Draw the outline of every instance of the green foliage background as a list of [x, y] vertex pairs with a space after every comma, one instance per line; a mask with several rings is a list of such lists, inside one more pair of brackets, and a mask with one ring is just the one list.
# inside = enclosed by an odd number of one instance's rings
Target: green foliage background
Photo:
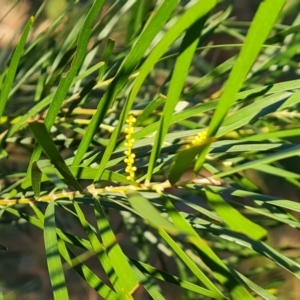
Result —
[[[273, 186], [265, 193], [261, 181], [268, 178], [298, 192], [299, 188], [299, 98], [299, 15], [294, 13], [299, 4], [280, 0], [266, 0], [261, 2], [252, 21], [243, 23], [233, 20], [230, 5], [222, 11], [220, 1], [135, 1], [96, 1], [65, 1], [58, 13], [54, 13], [49, 3], [43, 2], [34, 16], [29, 19], [14, 50], [1, 49], [12, 54], [4, 61], [0, 76], [1, 161], [13, 162], [9, 149], [27, 148], [31, 154], [24, 170], [1, 169], [2, 188], [0, 192], [1, 222], [25, 222], [42, 229], [49, 276], [54, 299], [68, 299], [71, 286], [66, 282], [65, 273], [74, 271], [103, 299], [166, 299], [165, 288], [177, 287], [178, 299], [291, 299], [295, 290], [285, 290], [289, 283], [288, 274], [300, 280], [299, 252], [293, 243], [284, 249], [277, 243], [272, 242], [272, 231], [284, 225], [294, 229], [294, 235], [298, 234], [300, 204], [290, 197], [273, 193]], [[59, 215], [69, 216], [82, 230], [66, 229]], [[18, 291], [11, 292], [0, 278], [1, 299], [11, 299]], [[226, 36], [233, 44], [213, 44], [217, 35]], [[39, 29], [46, 14], [53, 19], [46, 28]], [[217, 62], [217, 54], [229, 51], [228, 59]], [[92, 256], [98, 264], [91, 267], [87, 262]], [[128, 124], [128, 116], [134, 116], [135, 122]], [[121, 221], [117, 228], [115, 219], [116, 213]], [[286, 168], [288, 160], [294, 165], [291, 169]], [[9, 251], [3, 242], [2, 251]], [[164, 265], [166, 258], [171, 269]]]

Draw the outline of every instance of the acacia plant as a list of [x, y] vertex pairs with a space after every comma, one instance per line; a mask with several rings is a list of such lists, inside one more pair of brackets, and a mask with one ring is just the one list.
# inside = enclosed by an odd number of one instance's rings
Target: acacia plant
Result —
[[[98, 293], [101, 299], [137, 299], [139, 293], [148, 293], [152, 299], [167, 299], [165, 286], [177, 287], [178, 299], [290, 299], [292, 291], [283, 290], [287, 280], [284, 274], [278, 278], [269, 275], [282, 269], [300, 279], [300, 268], [297, 255], [286, 252], [270, 242], [272, 229], [284, 225], [299, 230], [300, 224], [295, 213], [300, 211], [300, 205], [296, 202], [263, 192], [259, 178], [275, 176], [298, 190], [300, 176], [296, 169], [286, 171], [284, 158], [298, 157], [300, 83], [297, 58], [299, 46], [299, 15], [295, 14], [298, 1], [262, 0], [251, 22], [237, 22], [233, 17], [230, 6], [223, 10], [225, 4], [218, 0], [179, 1], [175, 0], [149, 1], [127, 0], [113, 1], [96, 0], [83, 2], [71, 0], [46, 28], [40, 30], [45, 14], [46, 1], [28, 21], [14, 50], [1, 49], [12, 54], [2, 57], [0, 78], [1, 162], [9, 165], [14, 159], [10, 153], [11, 149], [27, 148], [28, 156], [25, 166], [14, 169], [0, 167], [2, 186], [0, 193], [1, 219], [20, 220], [42, 229], [48, 268], [54, 299], [68, 299], [71, 287], [65, 281], [65, 271], [77, 272], [88, 285]], [[80, 224], [85, 235], [65, 230], [63, 222], [56, 221], [60, 213], [70, 216]], [[215, 44], [215, 38], [221, 35], [227, 40], [227, 44]], [[242, 263], [260, 259], [250, 268], [243, 268]], [[1, 278], [2, 299], [8, 293]], [[93, 256], [98, 262], [91, 267], [87, 262]], [[121, 226], [116, 226], [116, 212]], [[0, 239], [4, 252], [6, 243]]]

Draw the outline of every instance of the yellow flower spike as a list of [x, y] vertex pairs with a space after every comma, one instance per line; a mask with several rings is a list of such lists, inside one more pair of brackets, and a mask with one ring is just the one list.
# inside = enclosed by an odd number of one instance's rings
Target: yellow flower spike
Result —
[[185, 146], [185, 149], [189, 149], [193, 146], [198, 146], [205, 143], [205, 142], [207, 138], [207, 133], [208, 129], [206, 129], [202, 131], [197, 134], [188, 145]]
[[136, 118], [131, 115], [125, 120], [128, 126], [128, 127], [123, 130], [126, 134], [125, 139], [127, 140], [124, 144], [124, 146], [128, 149], [123, 152], [127, 156], [124, 160], [127, 166], [126, 165], [125, 171], [128, 175], [126, 178], [129, 180], [135, 180], [135, 172], [137, 169], [134, 165], [135, 158], [135, 154], [133, 153], [132, 152], [132, 148], [135, 141], [136, 140], [132, 138], [132, 134], [134, 133], [134, 128], [133, 124], [136, 122]]

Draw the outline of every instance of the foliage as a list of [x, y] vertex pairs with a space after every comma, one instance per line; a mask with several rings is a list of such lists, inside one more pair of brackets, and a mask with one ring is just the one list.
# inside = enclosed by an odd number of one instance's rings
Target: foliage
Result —
[[[300, 203], [263, 193], [259, 181], [251, 179], [265, 174], [280, 177], [291, 186], [299, 188], [299, 175], [296, 169], [285, 170], [285, 159], [299, 156], [298, 137], [300, 133], [298, 117], [300, 79], [296, 79], [298, 73], [299, 17], [290, 14], [292, 4], [284, 6], [285, 0], [263, 0], [250, 23], [239, 23], [231, 18], [231, 8], [222, 11], [217, 0], [205, 1], [115, 1], [94, 0], [83, 3], [68, 2], [47, 28], [36, 34], [45, 15], [43, 3], [35, 16], [28, 20], [19, 41], [0, 74], [1, 160], [11, 161], [9, 148], [29, 148], [31, 153], [26, 170], [1, 171], [3, 186], [0, 192], [1, 218], [11, 215], [43, 230], [47, 263], [54, 299], [68, 299], [68, 285], [65, 279], [66, 270], [73, 269], [104, 299], [133, 299], [141, 289], [154, 299], [166, 299], [159, 282], [180, 287], [179, 299], [278, 299], [291, 299], [280, 293], [286, 278], [272, 278], [270, 272], [283, 269], [300, 279], [300, 266], [298, 260], [270, 243], [271, 230], [284, 224], [298, 230], [300, 225], [295, 213], [300, 211]], [[66, 231], [57, 219], [61, 211], [77, 220], [86, 235]], [[219, 33], [235, 42], [231, 44], [212, 44]], [[163, 267], [166, 256], [178, 270], [172, 273]], [[233, 56], [220, 62], [216, 61], [217, 55], [230, 50]], [[116, 229], [112, 211], [122, 216], [121, 228]], [[99, 267], [91, 268], [86, 262], [92, 255], [98, 259]], [[252, 270], [242, 268], [241, 263], [261, 259], [259, 264], [252, 263]], [[159, 264], [150, 259], [154, 248]], [[130, 252], [124, 248], [125, 242], [130, 244]], [[87, 213], [86, 207], [92, 207], [93, 213]], [[104, 271], [99, 277], [98, 268]]]

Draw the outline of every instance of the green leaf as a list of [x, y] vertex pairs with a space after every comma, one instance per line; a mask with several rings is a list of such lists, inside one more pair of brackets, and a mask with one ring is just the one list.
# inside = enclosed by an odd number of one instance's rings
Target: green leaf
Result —
[[199, 93], [199, 89], [203, 89], [208, 88], [213, 80], [216, 80], [217, 76], [219, 76], [231, 70], [236, 61], [236, 57], [234, 56], [221, 64], [212, 69], [212, 70], [200, 78], [199, 78], [197, 82], [187, 89], [184, 93], [184, 97], [190, 96], [194, 94]]
[[[181, 260], [190, 270], [202, 283], [204, 279], [207, 284], [207, 280], [201, 269], [197, 265], [185, 252], [175, 240], [163, 230], [160, 230], [159, 232], [161, 236]], [[217, 299], [226, 299], [223, 295], [218, 292], [217, 294], [215, 291], [218, 289], [215, 287], [213, 292], [214, 292], [214, 297]]]
[[235, 209], [230, 205], [218, 194], [212, 191], [207, 187], [206, 190], [206, 195], [209, 202], [225, 224], [232, 230], [236, 232], [242, 233], [246, 235], [255, 240], [260, 240], [267, 236], [267, 230], [243, 216], [239, 211]]
[[166, 299], [160, 292], [160, 287], [152, 282], [151, 281], [152, 278], [148, 278], [151, 276], [147, 276], [137, 268], [134, 269], [134, 270], [140, 282], [142, 282], [145, 289], [152, 298], [153, 299], [161, 300], [165, 300]]
[[[111, 228], [106, 216], [105, 215], [100, 203], [99, 199], [95, 199], [95, 214], [98, 228], [103, 244], [106, 249], [107, 254], [119, 279], [121, 280], [122, 284], [122, 288], [125, 293], [130, 295], [139, 287], [139, 282], [135, 274], [119, 244], [115, 241], [117, 240], [115, 235]], [[112, 241], [114, 242], [112, 245]]]
[[32, 16], [31, 16], [26, 25], [20, 39], [19, 43], [18, 43], [14, 52], [4, 80], [2, 84], [1, 83], [0, 98], [0, 119], [2, 116], [5, 108], [15, 77], [21, 56], [22, 56], [26, 41], [34, 21], [34, 17]]
[[104, 50], [103, 57], [103, 62], [100, 62], [104, 64], [104, 67], [100, 69], [99, 70], [98, 80], [100, 80], [102, 79], [109, 64], [109, 61], [111, 57], [115, 43], [115, 41], [111, 39], [108, 39], [107, 43]]
[[[88, 236], [92, 248], [97, 255], [99, 261], [118, 295], [119, 299], [125, 299], [123, 300], [133, 299], [131, 294], [124, 290], [122, 283], [119, 278], [109, 257], [105, 251], [99, 251], [104, 248], [99, 240], [98, 235], [97, 237], [96, 231], [88, 222], [85, 217], [85, 216], [80, 207], [75, 201], [74, 205], [77, 215], [82, 226], [85, 230]], [[110, 240], [110, 245], [106, 245], [110, 248], [117, 242], [114, 240]]]
[[43, 122], [39, 121], [33, 121], [29, 123], [29, 126], [41, 147], [52, 162], [69, 185], [73, 186], [76, 190], [82, 191], [82, 188], [77, 181], [66, 164], [64, 160], [61, 156], [54, 143]]
[[[293, 180], [294, 179], [300, 179], [300, 174], [284, 170], [284, 169], [277, 167], [276, 167], [269, 165], [260, 164], [259, 166], [254, 166], [252, 169], [269, 174], [270, 174], [284, 178], [289, 181]], [[294, 181], [296, 185], [296, 183], [294, 180], [293, 183]]]
[[[221, 284], [226, 286], [233, 298], [234, 299], [252, 299], [251, 295], [248, 292], [232, 274], [229, 268], [214, 252], [207, 244], [197, 233], [195, 229], [181, 216], [171, 202], [167, 197], [163, 196], [162, 198], [164, 205], [173, 221], [176, 228], [185, 232], [189, 235], [187, 239], [188, 242], [195, 246], [196, 250], [201, 258], [214, 274]], [[208, 280], [203, 274], [200, 279], [209, 288], [217, 295], [224, 297], [221, 293], [216, 286], [212, 285]]]
[[[251, 24], [241, 51], [235, 64], [225, 85], [224, 90], [219, 101], [217, 108], [209, 125], [208, 136], [215, 136], [219, 128], [236, 98], [238, 92], [242, 86], [245, 79], [257, 57], [261, 49], [264, 42], [272, 29], [277, 18], [285, 3], [285, 0], [265, 0], [260, 5]], [[205, 158], [209, 151], [209, 144], [202, 151], [198, 158], [194, 168], [195, 173], [199, 172], [205, 160]]]
[[232, 167], [230, 170], [222, 172], [216, 174], [214, 175], [220, 178], [223, 177], [228, 176], [237, 172], [240, 172], [244, 170], [249, 169], [253, 167], [259, 167], [259, 165], [264, 164], [262, 165], [267, 164], [286, 158], [294, 156], [300, 154], [300, 146], [296, 145], [288, 148], [269, 155], [267, 155], [261, 158], [256, 159], [252, 161], [247, 162], [243, 164], [237, 165], [236, 167]]
[[54, 299], [57, 300], [65, 299], [69, 299], [69, 297], [66, 285], [64, 273], [60, 256], [57, 244], [57, 240], [55, 220], [55, 204], [52, 200], [48, 205], [45, 212], [44, 231], [44, 239], [45, 247], [47, 258], [47, 263], [49, 272], [50, 280], [52, 286]]
[[[252, 300], [254, 299], [248, 291], [240, 284], [233, 277], [230, 273], [228, 267], [224, 264], [222, 262], [215, 254], [212, 254], [216, 257], [212, 259], [210, 263], [215, 266], [211, 269], [217, 273], [218, 273], [218, 279], [227, 287], [231, 294], [233, 299], [237, 300], [240, 299], [247, 299]], [[161, 230], [160, 233], [162, 237], [175, 252], [181, 259], [191, 270], [199, 279], [202, 278], [202, 272], [190, 258], [172, 238], [163, 230]], [[189, 240], [196, 246], [198, 247], [199, 251], [203, 253], [201, 247], [204, 243], [198, 244], [196, 243], [200, 241], [197, 237], [194, 241], [191, 237]], [[204, 259], [207, 264], [207, 261], [210, 257], [205, 256], [201, 259]], [[212, 252], [208, 247], [208, 249]]]
[[74, 268], [81, 277], [104, 299], [116, 300], [119, 299], [116, 293], [107, 285], [88, 267], [81, 261], [80, 257], [76, 256], [66, 245], [65, 242], [60, 239], [58, 241], [58, 247], [60, 252], [62, 256], [72, 268]]
[[245, 276], [238, 272], [235, 272], [235, 273], [248, 287], [258, 295], [259, 295], [263, 298], [267, 300], [278, 300], [278, 298], [271, 294], [263, 288], [261, 287], [257, 284], [250, 280]]
[[[149, 73], [160, 58], [172, 43], [186, 30], [197, 21], [198, 21], [199, 17], [197, 13], [198, 11], [202, 12], [203, 3], [200, 1], [191, 7], [180, 16], [175, 24], [167, 32], [154, 48], [145, 60], [142, 65], [139, 73], [134, 83], [124, 107], [123, 107], [119, 122], [114, 131], [106, 148], [101, 161], [96, 181], [99, 179], [106, 166], [115, 147], [118, 138], [121, 132], [123, 126], [135, 99], [144, 81]], [[165, 1], [162, 5], [167, 5], [169, 1]]]
[[181, 180], [180, 179], [182, 175], [191, 164], [194, 160], [196, 155], [205, 147], [206, 147], [206, 143], [201, 145], [193, 146], [188, 149], [183, 149], [178, 152], [171, 166], [170, 172], [168, 178], [171, 184], [173, 185], [177, 182]]
[[175, 252], [201, 281], [205, 279], [202, 272], [192, 261], [171, 237], [167, 232], [173, 235], [177, 235], [195, 245], [199, 251], [205, 258], [206, 263], [212, 266], [212, 270], [216, 272], [219, 280], [228, 287], [234, 299], [242, 299], [240, 297], [244, 297], [243, 299], [253, 299], [250, 295], [244, 288], [244, 287], [237, 283], [230, 273], [227, 266], [226, 266], [197, 234], [192, 228], [187, 227], [175, 226], [162, 216], [152, 204], [145, 198], [137, 192], [127, 192], [128, 199], [131, 205], [138, 213], [141, 216], [150, 224], [154, 227], [158, 229], [158, 231], [163, 238]]
[[[163, 204], [167, 211], [174, 224], [177, 229], [182, 231], [191, 236], [186, 240], [192, 240], [197, 246], [202, 251], [215, 259], [217, 265], [221, 261], [213, 252], [197, 233], [186, 221], [178, 212], [174, 206], [166, 196], [162, 195]], [[213, 292], [216, 298], [223, 300], [224, 296], [222, 293], [210, 280], [201, 270], [197, 270], [197, 276], [205, 286]], [[216, 272], [215, 276], [219, 279], [220, 278]], [[214, 272], [214, 269], [211, 270]]]
[[205, 223], [201, 220], [194, 219], [193, 221], [198, 224], [196, 228], [200, 228], [221, 238], [232, 243], [233, 244], [237, 244], [246, 248], [251, 249], [257, 253], [269, 259], [278, 265], [287, 270], [293, 275], [298, 278], [300, 278], [300, 266], [298, 263], [282, 254], [278, 251], [270, 246], [260, 241], [255, 241], [248, 238], [247, 236], [236, 233], [219, 226], [213, 224], [209, 222], [205, 221]]
[[[218, 1], [199, 1], [202, 5], [198, 8], [192, 9], [192, 11], [198, 20], [188, 28], [181, 44], [180, 51], [173, 70], [166, 101], [160, 120], [159, 130], [157, 131], [151, 153], [146, 177], [146, 181], [150, 182], [151, 177], [164, 140], [169, 128], [176, 104], [177, 104], [189, 70], [191, 64], [193, 59], [196, 48], [199, 42], [201, 33], [209, 12], [214, 8], [217, 2]], [[190, 17], [194, 19], [194, 16]]]
[[[76, 51], [69, 70], [62, 76], [57, 89], [53, 97], [45, 119], [45, 125], [48, 131], [51, 128], [59, 111], [60, 111], [62, 104], [75, 77], [85, 57], [87, 48], [92, 30], [92, 26], [94, 22], [97, 18], [104, 4], [105, 0], [95, 0], [86, 17], [78, 37]], [[27, 178], [29, 178], [31, 170], [30, 170], [32, 162], [38, 160], [42, 151], [42, 147], [36, 147], [33, 152], [31, 158]]]
[[[56, 228], [56, 232], [59, 237], [57, 245], [61, 255], [66, 261], [69, 265], [73, 267], [76, 272], [102, 297], [105, 299], [118, 299], [117, 295], [112, 289], [102, 282], [100, 278], [94, 273], [82, 262], [81, 257], [83, 256], [76, 255], [67, 247], [66, 243], [80, 247], [85, 249], [90, 250], [88, 241], [80, 242], [79, 238], [73, 235], [63, 233], [60, 229]], [[31, 206], [38, 217], [41, 223], [43, 222], [44, 224], [44, 216], [37, 206], [33, 205]], [[88, 259], [91, 255], [90, 251], [86, 252]], [[41, 224], [39, 225], [43, 230], [43, 225]], [[98, 251], [104, 251], [103, 248]]]
[[161, 228], [172, 234], [178, 234], [179, 232], [176, 227], [160, 214], [158, 210], [145, 198], [139, 193], [135, 191], [131, 191], [126, 193], [126, 195], [132, 207], [148, 222], [153, 226], [158, 229]]
[[[92, 249], [91, 248], [89, 241], [83, 239], [76, 236], [77, 235], [72, 235], [64, 232], [58, 228], [56, 228], [56, 232], [59, 237], [64, 241], [68, 243], [73, 245], [73, 244], [81, 248], [88, 250]], [[25, 220], [31, 224], [37, 227], [37, 228], [44, 229], [44, 217], [42, 213], [40, 212], [37, 213], [38, 217], [38, 218], [30, 216], [24, 213], [21, 214], [18, 210], [14, 209], [11, 207], [7, 207], [6, 210], [7, 211], [13, 215], [21, 219]], [[37, 208], [36, 206], [32, 205], [32, 208], [33, 206], [35, 212], [37, 212]]]
[[32, 187], [35, 197], [36, 198], [38, 198], [40, 194], [40, 189], [42, 174], [41, 170], [40, 170], [36, 161], [34, 161], [32, 165], [31, 173], [31, 177]]
[[131, 14], [126, 37], [126, 43], [127, 45], [130, 41], [131, 40], [135, 39], [134, 38], [140, 31], [142, 29], [141, 26], [143, 23], [143, 12], [145, 5], [146, 4], [141, 1], [136, 1], [131, 10]]
[[220, 99], [218, 106], [210, 124], [208, 135], [215, 135], [235, 99], [236, 95], [242, 86], [245, 79], [252, 66], [255, 61], [264, 42], [272, 29], [277, 18], [285, 3], [285, 0], [267, 0], [261, 3], [253, 19], [241, 51], [235, 64], [225, 85], [224, 90]]
[[143, 109], [137, 118], [136, 123], [136, 125], [142, 124], [145, 120], [146, 121], [153, 112], [154, 111], [164, 104], [166, 100], [166, 98], [164, 95], [160, 94], [154, 99], [144, 108]]
[[294, 228], [300, 228], [300, 223], [293, 217], [285, 211], [281, 209], [281, 207], [292, 210], [297, 210], [298, 209], [294, 202], [287, 200], [282, 200], [274, 197], [263, 195], [256, 193], [239, 190], [231, 191], [231, 190], [214, 187], [210, 187], [215, 191], [218, 192], [222, 191], [231, 193], [233, 196], [252, 199], [255, 204], [259, 206], [259, 208], [254, 207], [246, 205], [239, 201], [240, 202], [230, 200], [233, 204], [242, 208], [257, 215], [261, 215], [277, 221], [281, 223], [286, 224]]
[[[96, 112], [93, 116], [85, 133], [77, 151], [73, 162], [73, 166], [79, 165], [89, 146], [94, 136], [96, 131], [103, 120], [107, 111], [117, 95], [124, 86], [128, 79], [133, 73], [143, 57], [145, 52], [152, 42], [154, 38], [161, 29], [171, 13], [177, 4], [177, 0], [164, 0], [155, 12], [153, 12], [151, 18], [149, 19], [140, 35], [135, 42], [131, 49], [130, 53], [126, 56], [113, 80], [109, 86], [107, 91], [98, 104]], [[110, 142], [105, 151], [100, 164], [98, 173], [95, 179], [95, 182], [99, 180], [104, 170], [112, 152], [115, 147], [119, 134], [127, 117], [126, 113], [125, 116], [121, 117], [118, 124], [111, 137]]]
[[214, 294], [214, 293], [199, 286], [191, 283], [178, 277], [165, 272], [160, 270], [140, 261], [137, 261], [133, 259], [131, 259], [132, 263], [141, 271], [161, 280], [165, 282], [171, 283], [180, 286], [180, 287], [204, 296], [206, 296], [214, 299], [218, 299], [219, 296]]
[[[69, 167], [69, 169], [75, 178], [82, 179], [87, 179], [92, 180], [94, 179], [97, 172], [97, 168], [85, 167]], [[101, 180], [115, 181], [116, 182], [129, 185], [136, 185], [136, 183], [132, 181], [127, 180], [126, 176], [123, 175], [109, 170], [105, 170], [102, 175]], [[49, 170], [47, 170], [47, 167], [43, 167], [42, 171], [46, 173], [42, 175], [41, 182], [45, 182], [46, 181], [50, 179], [47, 177], [48, 171], [52, 174], [54, 170], [51, 166]], [[30, 181], [25, 179], [23, 182], [23, 188], [27, 188], [32, 185]], [[64, 178], [61, 174], [57, 174], [59, 178]]]
[[[247, 99], [249, 97], [256, 97], [257, 95], [261, 96], [266, 95], [278, 94], [285, 91], [299, 89], [300, 87], [300, 80], [292, 80], [290, 81], [282, 82], [271, 85], [255, 88], [245, 91], [241, 92], [237, 94], [236, 99], [243, 100]], [[183, 120], [185, 120], [196, 115], [207, 112], [216, 108], [219, 100], [210, 101], [206, 103], [202, 103], [198, 105], [188, 108], [180, 112], [174, 114], [172, 118], [171, 124], [175, 124]], [[137, 140], [158, 130], [159, 126], [159, 122], [156, 122], [134, 133], [133, 137]], [[252, 107], [252, 113], [254, 107]], [[221, 126], [220, 130], [221, 132], [222, 128]]]
[[284, 100], [292, 94], [289, 92], [284, 92], [282, 93], [277, 93], [261, 99], [247, 106], [240, 109], [231, 115], [226, 118], [218, 132], [217, 137], [223, 136], [225, 134], [236, 129], [255, 121], [256, 120], [261, 117], [277, 110], [282, 103], [284, 103]]

